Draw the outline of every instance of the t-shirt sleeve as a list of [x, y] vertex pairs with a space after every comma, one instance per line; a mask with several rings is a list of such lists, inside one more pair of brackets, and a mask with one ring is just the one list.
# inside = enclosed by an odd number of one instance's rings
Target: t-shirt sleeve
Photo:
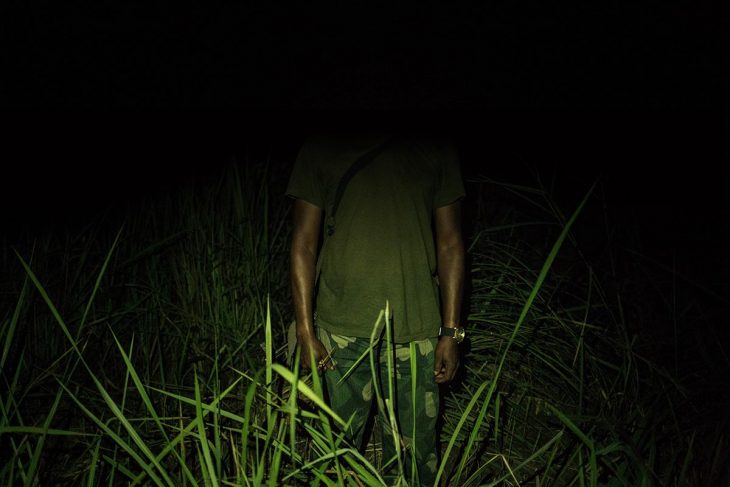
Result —
[[318, 176], [318, 162], [320, 155], [316, 144], [312, 139], [308, 139], [301, 148], [297, 156], [286, 190], [285, 194], [290, 197], [303, 200], [320, 208], [324, 208], [324, 200], [321, 182]]
[[443, 145], [437, 152], [440, 162], [441, 173], [434, 196], [433, 203], [434, 208], [446, 206], [455, 202], [465, 196], [465, 191], [461, 173], [460, 162], [457, 151], [453, 143], [449, 142]]

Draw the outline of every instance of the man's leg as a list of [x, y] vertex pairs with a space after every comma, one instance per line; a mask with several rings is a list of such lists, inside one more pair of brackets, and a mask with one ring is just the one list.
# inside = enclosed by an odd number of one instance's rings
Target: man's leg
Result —
[[327, 350], [331, 352], [335, 368], [324, 373], [324, 377], [331, 408], [346, 421], [353, 417], [348, 434], [354, 446], [361, 450], [363, 446], [364, 428], [371, 410], [374, 393], [372, 386], [370, 363], [367, 358], [360, 363], [344, 381], [338, 382], [369, 346], [369, 340], [365, 338], [349, 337], [330, 333], [322, 329], [318, 329], [319, 338]]
[[[405, 446], [403, 460], [405, 479], [413, 486], [433, 486], [435, 480], [437, 467], [437, 444], [436, 425], [439, 406], [439, 392], [433, 374], [436, 339], [427, 339], [405, 344], [396, 344], [394, 355], [395, 376], [394, 387], [399, 430], [402, 442], [401, 446]], [[388, 418], [380, 417], [381, 429], [383, 433], [383, 461], [387, 461], [395, 456], [395, 446]], [[387, 368], [387, 349], [384, 345], [381, 350], [381, 385], [384, 397], [388, 397]], [[414, 347], [415, 367], [415, 375], [411, 373], [411, 347]], [[412, 470], [412, 460], [415, 456], [415, 471]], [[389, 472], [397, 468], [397, 462]], [[411, 483], [412, 474], [414, 478]]]

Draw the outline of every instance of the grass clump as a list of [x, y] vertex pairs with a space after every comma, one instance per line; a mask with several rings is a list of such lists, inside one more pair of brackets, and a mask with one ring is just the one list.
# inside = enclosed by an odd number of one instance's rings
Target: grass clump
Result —
[[[231, 166], [219, 179], [128, 208], [123, 225], [111, 218], [74, 233], [57, 234], [30, 241], [4, 260], [9, 293], [4, 296], [0, 325], [2, 386], [0, 396], [0, 483], [11, 485], [384, 485], [379, 468], [390, 460], [378, 457], [377, 440], [364, 455], [350, 445], [341, 433], [346, 423], [323, 403], [319, 378], [285, 366], [286, 326], [291, 315], [288, 294], [288, 202], [281, 197], [288, 172], [274, 163]], [[647, 355], [628, 312], [638, 297], [622, 295], [607, 255], [587, 255], [579, 237], [582, 219], [598, 197], [590, 190], [566, 218], [545, 190], [497, 183], [484, 179], [472, 183], [476, 195], [510, 196], [505, 207], [495, 199], [480, 207], [470, 238], [469, 336], [459, 380], [444, 391], [442, 461], [438, 475], [443, 485], [610, 485], [707, 485], [724, 474], [719, 458], [727, 451], [727, 437], [718, 431], [712, 457], [698, 450], [698, 430], [690, 420], [685, 384]], [[398, 483], [405, 485], [413, 475], [401, 467]]]

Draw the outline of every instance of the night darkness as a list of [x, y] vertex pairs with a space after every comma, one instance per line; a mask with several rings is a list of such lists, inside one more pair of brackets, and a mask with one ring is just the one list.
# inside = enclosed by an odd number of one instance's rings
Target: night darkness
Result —
[[[267, 160], [287, 172], [307, 135], [321, 131], [382, 130], [446, 135], [456, 141], [468, 192], [478, 177], [531, 186], [539, 180], [551, 187], [557, 205], [569, 215], [594, 182], [597, 190], [575, 227], [588, 252], [600, 253], [609, 217], [616, 246], [640, 253], [647, 269], [674, 278], [686, 301], [702, 311], [702, 323], [689, 320], [682, 324], [705, 336], [713, 349], [704, 360], [689, 358], [686, 365], [708, 376], [713, 386], [690, 391], [717, 405], [700, 422], [720, 421], [726, 427], [730, 365], [730, 184], [725, 67], [727, 63], [727, 7], [685, 0], [625, 2], [479, 2], [399, 4], [364, 2], [301, 4], [290, 7], [258, 2], [124, 2], [120, 0], [61, 2], [7, 2], [1, 7], [4, 29], [0, 101], [3, 111], [1, 220], [4, 268], [15, 250], [44, 235], [83, 231], [92, 222], [119, 226], [127, 207], [216, 179], [234, 161], [241, 166]], [[648, 342], [669, 332], [655, 323], [638, 334]], [[466, 198], [465, 219], [475, 215], [475, 201]]]
[[[151, 191], [156, 183], [211, 169], [214, 161], [253, 145], [291, 158], [306, 134], [319, 129], [375, 127], [448, 133], [459, 139], [469, 167], [483, 166], [489, 174], [519, 175], [512, 156], [517, 153], [527, 162], [588, 181], [602, 172], [624, 196], [620, 204], [645, 203], [651, 205], [681, 200], [678, 210], [696, 204], [703, 208], [722, 206], [725, 180], [712, 175], [728, 157], [725, 83], [727, 10], [707, 2], [617, 2], [609, 3], [481, 2], [390, 4], [376, 2], [322, 3], [289, 7], [241, 2], [75, 2], [63, 5], [42, 0], [35, 2], [8, 2], [1, 7], [7, 23], [1, 101], [5, 110], [7, 167], [22, 177], [44, 167], [46, 192], [58, 190], [57, 183], [78, 184], [82, 173], [98, 179], [113, 173], [107, 184], [141, 185]], [[88, 191], [101, 186], [83, 184]]]

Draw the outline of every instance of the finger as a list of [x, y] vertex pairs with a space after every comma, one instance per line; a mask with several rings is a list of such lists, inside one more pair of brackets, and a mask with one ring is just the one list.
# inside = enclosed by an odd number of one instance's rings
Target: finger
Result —
[[448, 362], [447, 370], [445, 375], [447, 376], [447, 381], [452, 381], [455, 376], [458, 365], [458, 363], [456, 362], [450, 362], [449, 364]]
[[456, 371], [458, 370], [459, 366], [459, 362], [460, 361], [456, 360], [455, 361], [449, 362], [447, 366], [446, 376], [448, 377], [448, 381], [451, 382], [456, 376]]
[[442, 359], [437, 355], [434, 366], [434, 375], [437, 377], [442, 374], [443, 374], [444, 365]]
[[446, 376], [444, 372], [445, 372], [442, 367], [442, 370], [438, 371], [434, 371], [435, 377], [435, 382], [438, 384], [444, 383], [446, 380]]
[[325, 365], [325, 367], [329, 370], [334, 370], [335, 366], [334, 365], [334, 361], [329, 358]]
[[332, 359], [332, 351], [328, 352], [323, 348], [319, 352], [319, 357], [321, 357], [318, 361], [318, 367], [322, 370], [334, 370], [334, 362]]

